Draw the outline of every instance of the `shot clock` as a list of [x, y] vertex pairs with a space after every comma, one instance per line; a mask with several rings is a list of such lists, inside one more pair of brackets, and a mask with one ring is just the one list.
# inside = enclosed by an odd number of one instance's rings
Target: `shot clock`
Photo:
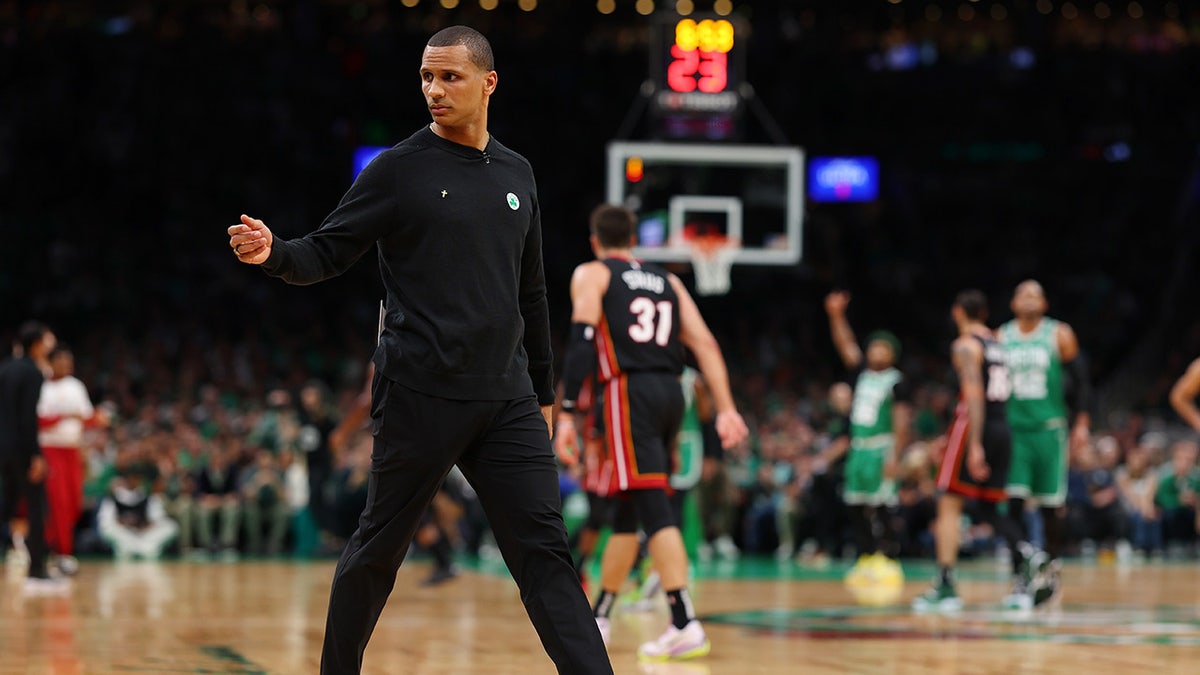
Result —
[[717, 16], [681, 17], [665, 13], [656, 19], [651, 54], [651, 78], [655, 85], [651, 106], [656, 122], [656, 136], [668, 139], [692, 139], [725, 140], [737, 137], [742, 101], [738, 88], [743, 79], [742, 37], [737, 19]]

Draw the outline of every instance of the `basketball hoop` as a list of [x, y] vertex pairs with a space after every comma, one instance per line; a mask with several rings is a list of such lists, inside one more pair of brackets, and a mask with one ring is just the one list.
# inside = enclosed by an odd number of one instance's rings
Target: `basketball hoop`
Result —
[[727, 294], [731, 287], [731, 267], [740, 249], [740, 240], [719, 234], [703, 234], [687, 240], [692, 265], [695, 276], [696, 290], [698, 295], [706, 296]]

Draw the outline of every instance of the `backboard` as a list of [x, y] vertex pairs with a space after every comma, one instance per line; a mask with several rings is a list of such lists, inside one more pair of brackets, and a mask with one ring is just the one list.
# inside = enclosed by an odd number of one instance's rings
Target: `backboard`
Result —
[[661, 262], [687, 262], [693, 258], [688, 242], [697, 236], [722, 235], [741, 243], [732, 263], [759, 265], [792, 265], [801, 260], [804, 177], [804, 152], [798, 147], [780, 146], [613, 141], [609, 144], [607, 162], [607, 202], [631, 208], [639, 219], [638, 245], [633, 253], [642, 259]]

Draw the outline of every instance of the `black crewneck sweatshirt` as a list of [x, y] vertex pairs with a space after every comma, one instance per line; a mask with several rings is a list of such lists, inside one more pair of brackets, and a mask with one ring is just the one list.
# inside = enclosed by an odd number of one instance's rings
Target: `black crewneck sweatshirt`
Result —
[[456, 400], [511, 400], [535, 394], [541, 406], [554, 403], [547, 291], [543, 269], [541, 223], [534, 176], [528, 160], [491, 138], [484, 151], [445, 140], [426, 127], [380, 155], [367, 166], [320, 228], [298, 240], [275, 239], [271, 254], [262, 266], [265, 272], [293, 284], [307, 285], [341, 274], [376, 244], [386, 294], [384, 330], [374, 356], [375, 367], [386, 377], [424, 394]]

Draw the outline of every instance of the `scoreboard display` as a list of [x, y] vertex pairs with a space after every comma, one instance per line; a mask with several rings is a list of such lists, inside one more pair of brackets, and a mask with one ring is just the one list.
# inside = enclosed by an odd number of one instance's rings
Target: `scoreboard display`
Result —
[[743, 81], [744, 71], [742, 38], [737, 19], [725, 17], [681, 17], [664, 13], [656, 20], [650, 67], [655, 88], [652, 100], [652, 110], [657, 120], [656, 135], [669, 139], [696, 139], [723, 140], [737, 137], [742, 104], [739, 88]]

